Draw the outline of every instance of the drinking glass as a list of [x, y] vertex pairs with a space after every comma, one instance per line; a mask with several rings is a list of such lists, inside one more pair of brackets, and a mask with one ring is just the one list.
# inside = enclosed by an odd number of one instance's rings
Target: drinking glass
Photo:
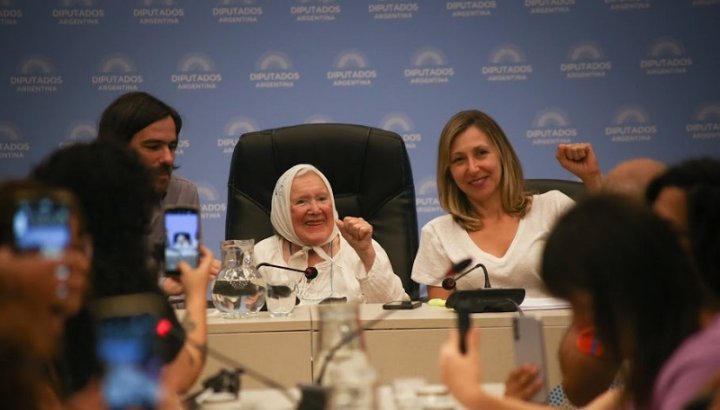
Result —
[[267, 285], [266, 296], [266, 301], [267, 309], [271, 317], [285, 317], [291, 315], [296, 303], [298, 284], [302, 278], [303, 273], [269, 267], [263, 267], [262, 274]]

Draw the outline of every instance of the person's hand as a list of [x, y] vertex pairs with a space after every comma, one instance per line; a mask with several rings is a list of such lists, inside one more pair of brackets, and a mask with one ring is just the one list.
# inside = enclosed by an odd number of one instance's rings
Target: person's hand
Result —
[[562, 167], [582, 180], [589, 191], [596, 192], [600, 188], [602, 176], [599, 165], [591, 144], [589, 143], [574, 143], [572, 144], [558, 144], [556, 152], [556, 158]]
[[221, 268], [221, 261], [217, 259], [213, 259], [210, 268], [210, 279], [212, 280], [216, 278]]
[[365, 265], [366, 271], [369, 271], [375, 259], [375, 252], [372, 243], [372, 236], [373, 230], [372, 226], [362, 218], [350, 217], [346, 217], [342, 220], [337, 220], [336, 223], [342, 235], [350, 245], [356, 252]]
[[469, 328], [466, 339], [467, 352], [463, 355], [459, 349], [459, 333], [456, 329], [452, 329], [448, 340], [442, 344], [440, 350], [439, 363], [441, 379], [448, 388], [451, 393], [464, 405], [472, 407], [475, 399], [478, 394], [483, 395], [481, 387], [482, 379], [482, 373], [479, 361], [478, 352], [478, 344], [479, 336], [476, 328]]
[[199, 297], [206, 299], [207, 288], [211, 274], [211, 267], [214, 260], [212, 251], [208, 248], [201, 245], [199, 248], [200, 253], [199, 264], [197, 268], [193, 268], [183, 260], [178, 263], [178, 267], [181, 273], [179, 278], [185, 294], [186, 298], [195, 297]]
[[[178, 296], [184, 294], [184, 287], [180, 277], [170, 276], [165, 276], [160, 283], [161, 284], [161, 288], [166, 295], [171, 296]], [[208, 275], [208, 283], [216, 278], [221, 268], [221, 262], [217, 259], [212, 258]]]
[[505, 382], [505, 396], [517, 398], [526, 401], [533, 397], [542, 387], [542, 380], [539, 376], [539, 370], [536, 365], [526, 364], [513, 369], [509, 374]]
[[171, 296], [178, 296], [184, 294], [184, 288], [181, 281], [179, 277], [171, 276], [164, 276], [161, 281], [161, 288], [166, 295]]

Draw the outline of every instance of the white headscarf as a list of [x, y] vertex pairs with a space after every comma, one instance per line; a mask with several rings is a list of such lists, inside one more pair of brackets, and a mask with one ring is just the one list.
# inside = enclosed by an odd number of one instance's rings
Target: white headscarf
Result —
[[[273, 192], [271, 204], [271, 222], [276, 232], [285, 239], [294, 244], [301, 246], [302, 250], [305, 254], [311, 249], [324, 259], [332, 259], [326, 253], [323, 246], [330, 242], [339, 234], [339, 230], [335, 223], [338, 218], [338, 213], [335, 207], [335, 203], [332, 188], [329, 182], [323, 174], [314, 166], [307, 164], [299, 164], [292, 167], [279, 177]], [[311, 246], [301, 240], [297, 235], [294, 229], [291, 216], [291, 189], [293, 181], [298, 174], [309, 172], [313, 172], [320, 177], [328, 191], [333, 211], [333, 230], [329, 237], [319, 246]]]

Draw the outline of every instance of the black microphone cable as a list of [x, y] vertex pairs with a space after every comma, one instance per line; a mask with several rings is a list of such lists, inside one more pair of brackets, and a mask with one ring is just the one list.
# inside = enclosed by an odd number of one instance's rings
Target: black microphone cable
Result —
[[[237, 386], [238, 390], [234, 392], [237, 396], [240, 384], [233, 381], [229, 381], [228, 377], [239, 377], [242, 373], [246, 373], [251, 377], [265, 385], [280, 392], [291, 404], [296, 405], [299, 401], [292, 397], [284, 386], [270, 378], [236, 361], [232, 358], [212, 348], [208, 345], [199, 343], [188, 337], [182, 338], [196, 349], [218, 360], [224, 364], [228, 364], [235, 368], [233, 371], [223, 370], [217, 375], [212, 378], [219, 377], [215, 382], [206, 380], [203, 384], [205, 388], [199, 392], [190, 395], [185, 401], [189, 401], [193, 402], [201, 395], [211, 389], [215, 391], [214, 386], [220, 385], [224, 388], [231, 386]], [[166, 318], [160, 321], [165, 322], [162, 327], [158, 324], [158, 334], [161, 338], [167, 335], [179, 339], [181, 335], [177, 329]], [[160, 334], [161, 327], [164, 334]]]

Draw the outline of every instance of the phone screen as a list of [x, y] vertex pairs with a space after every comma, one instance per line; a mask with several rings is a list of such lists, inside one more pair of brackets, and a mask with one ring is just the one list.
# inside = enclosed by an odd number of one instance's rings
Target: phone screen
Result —
[[177, 265], [180, 261], [186, 261], [191, 267], [196, 267], [198, 263], [199, 251], [199, 215], [197, 210], [192, 208], [170, 208], [165, 211], [166, 244], [165, 247], [165, 273], [170, 275], [179, 273]]
[[13, 230], [15, 246], [19, 251], [39, 251], [44, 257], [55, 257], [61, 254], [70, 241], [71, 232], [69, 224], [70, 212], [68, 205], [49, 197], [27, 199], [23, 198], [18, 200], [13, 218]]
[[145, 408], [154, 409], [159, 397], [159, 374], [163, 363], [154, 348], [155, 344], [156, 328], [158, 320], [156, 316], [149, 314], [138, 314], [129, 316], [109, 317], [100, 320], [98, 326], [98, 353], [106, 368], [106, 372], [103, 382], [103, 396], [110, 409]]

